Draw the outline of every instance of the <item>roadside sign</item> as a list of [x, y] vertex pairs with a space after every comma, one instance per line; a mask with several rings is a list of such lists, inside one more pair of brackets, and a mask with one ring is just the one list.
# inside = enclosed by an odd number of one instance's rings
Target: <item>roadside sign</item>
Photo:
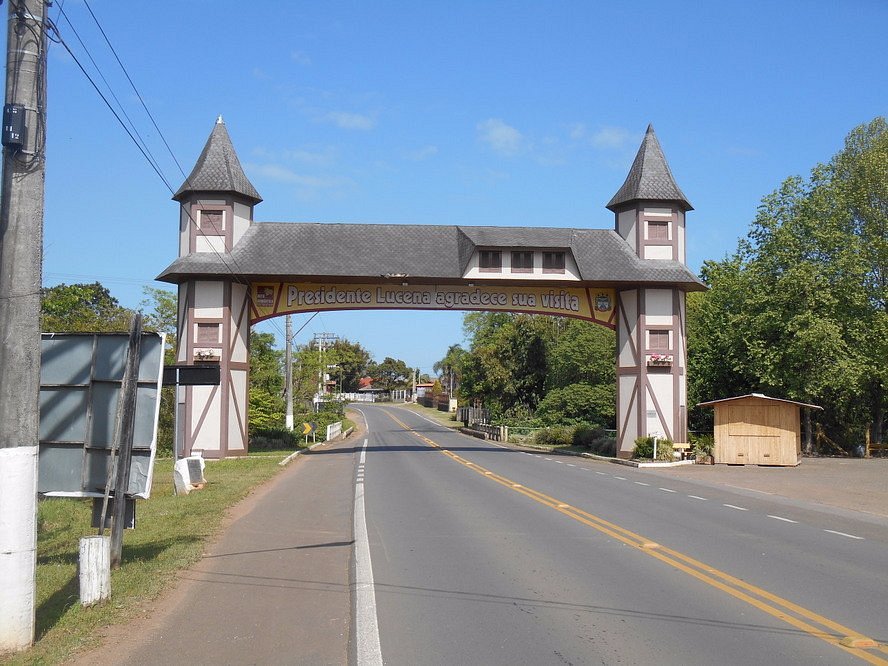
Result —
[[313, 435], [316, 430], [316, 422], [303, 422], [303, 435]]

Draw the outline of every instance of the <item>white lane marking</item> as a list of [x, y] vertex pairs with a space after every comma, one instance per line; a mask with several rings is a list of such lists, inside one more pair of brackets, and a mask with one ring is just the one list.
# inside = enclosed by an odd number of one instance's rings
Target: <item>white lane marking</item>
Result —
[[799, 522], [794, 520], [793, 520], [783, 517], [775, 515], [768, 514], [767, 517], [781, 521], [789, 523], [797, 524]]
[[650, 484], [644, 482], [634, 481], [635, 484], [643, 486], [649, 486]]
[[547, 457], [544, 457], [544, 460], [548, 461], [552, 461], [552, 459]]
[[613, 478], [620, 480], [627, 480], [626, 477], [614, 476]]
[[670, 489], [661, 487], [661, 488], [658, 489], [665, 492], [673, 493], [676, 493], [677, 491]]
[[723, 504], [724, 507], [730, 508], [741, 511], [747, 511], [748, 509], [746, 508], [730, 504]]
[[601, 475], [606, 475], [606, 473], [605, 472], [597, 471], [594, 473]]
[[558, 464], [564, 464], [563, 461], [554, 461]]
[[694, 495], [688, 495], [689, 498], [705, 501], [708, 501], [708, 498], [698, 496]]
[[572, 467], [577, 467], [575, 466], [577, 465], [573, 464], [568, 463], [567, 466]]
[[[355, 492], [354, 521], [355, 547], [355, 573], [357, 662], [363, 666], [382, 666], [383, 662], [380, 643], [376, 608], [375, 591], [365, 513], [364, 486], [363, 481], [357, 481]], [[360, 465], [364, 465], [368, 440], [364, 439], [359, 461]]]
[[854, 535], [838, 531], [828, 529], [824, 529], [824, 531], [833, 534], [846, 537], [857, 540], [863, 540], [865, 538]]

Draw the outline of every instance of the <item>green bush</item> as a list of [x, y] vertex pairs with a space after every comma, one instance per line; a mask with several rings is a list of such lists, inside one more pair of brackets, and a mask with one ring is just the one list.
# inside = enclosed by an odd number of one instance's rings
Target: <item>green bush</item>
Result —
[[297, 434], [299, 433], [290, 431], [285, 428], [257, 428], [251, 430], [249, 445], [249, 451], [253, 452], [273, 450], [290, 449], [295, 449], [303, 439]]
[[554, 447], [565, 446], [570, 446], [573, 441], [573, 432], [571, 428], [561, 427], [555, 427], [547, 428], [537, 431], [534, 436], [534, 442], [539, 446], [550, 446]]
[[653, 459], [654, 445], [655, 438], [652, 436], [643, 436], [635, 439], [635, 446], [633, 452], [632, 457], [636, 459]]
[[656, 444], [656, 460], [672, 462], [674, 459], [674, 453], [673, 440], [666, 438], [658, 438]]
[[592, 452], [600, 455], [611, 456], [615, 456], [616, 444], [616, 440], [608, 435], [604, 429], [599, 427], [585, 424], [576, 427], [573, 434], [573, 445], [587, 448]]
[[693, 453], [697, 459], [700, 459], [708, 457], [712, 455], [714, 447], [714, 439], [713, 435], [706, 434], [704, 435], [693, 435], [690, 437]]

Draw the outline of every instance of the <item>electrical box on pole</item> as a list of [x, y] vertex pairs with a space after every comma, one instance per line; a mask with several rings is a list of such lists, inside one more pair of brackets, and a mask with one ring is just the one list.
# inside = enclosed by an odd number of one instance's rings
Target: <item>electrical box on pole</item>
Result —
[[25, 144], [26, 127], [25, 124], [25, 110], [24, 106], [17, 104], [5, 104], [3, 110], [2, 145], [15, 150], [21, 150]]

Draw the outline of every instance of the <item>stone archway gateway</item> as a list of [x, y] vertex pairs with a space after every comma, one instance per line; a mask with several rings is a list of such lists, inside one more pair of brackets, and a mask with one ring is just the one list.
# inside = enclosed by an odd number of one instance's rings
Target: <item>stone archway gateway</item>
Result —
[[372, 309], [496, 310], [575, 317], [616, 329], [618, 456], [629, 457], [637, 436], [656, 433], [684, 442], [687, 436], [685, 293], [706, 288], [686, 265], [685, 213], [693, 209], [672, 176], [653, 129], [649, 126], [626, 180], [606, 206], [615, 214], [615, 229], [255, 222], [252, 210], [262, 199], [244, 173], [220, 116], [190, 175], [172, 198], [180, 203], [179, 256], [157, 279], [178, 285], [178, 364], [219, 363], [221, 385], [182, 387], [177, 400], [180, 452], [200, 451], [209, 458], [246, 454], [250, 324], [285, 313]]

